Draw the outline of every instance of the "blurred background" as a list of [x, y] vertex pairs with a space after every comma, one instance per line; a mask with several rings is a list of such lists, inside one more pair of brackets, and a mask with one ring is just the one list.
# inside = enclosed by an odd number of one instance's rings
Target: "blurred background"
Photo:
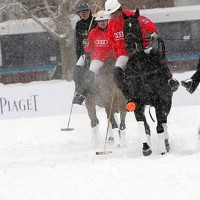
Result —
[[[4, 84], [16, 83], [20, 82], [24, 83], [33, 81], [44, 80], [59, 79], [71, 81], [72, 77], [73, 68], [76, 62], [75, 49], [75, 42], [74, 31], [75, 23], [80, 19], [76, 12], [76, 7], [78, 3], [83, 2], [83, 0], [36, 0], [32, 1], [28, 0], [0, 0], [0, 82]], [[139, 8], [142, 14], [144, 13], [158, 25], [160, 35], [165, 39], [167, 58], [170, 63], [170, 69], [176, 72], [180, 72], [188, 70], [194, 70], [199, 59], [200, 37], [200, 18], [198, 13], [200, 13], [200, 0], [128, 0], [120, 0], [123, 9], [132, 9]], [[92, 11], [104, 9], [105, 0], [87, 0], [91, 7]], [[177, 22], [176, 17], [171, 17], [174, 13], [181, 16]], [[163, 14], [163, 21], [158, 21]], [[197, 13], [195, 17], [193, 15]]]

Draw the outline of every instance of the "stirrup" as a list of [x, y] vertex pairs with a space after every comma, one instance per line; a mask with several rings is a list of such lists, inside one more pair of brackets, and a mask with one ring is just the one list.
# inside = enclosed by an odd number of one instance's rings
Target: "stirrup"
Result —
[[83, 105], [81, 104], [85, 101], [86, 97], [83, 95], [79, 93], [76, 93], [76, 94], [73, 99], [72, 103], [74, 104]]
[[172, 92], [173, 92], [177, 91], [180, 85], [180, 84], [177, 80], [172, 78], [173, 79], [169, 79], [168, 82], [168, 83], [170, 87]]

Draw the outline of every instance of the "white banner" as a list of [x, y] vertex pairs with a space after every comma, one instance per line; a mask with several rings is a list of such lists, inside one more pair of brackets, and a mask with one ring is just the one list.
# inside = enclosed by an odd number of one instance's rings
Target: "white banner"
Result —
[[0, 119], [6, 119], [28, 117], [36, 117], [54, 115], [64, 115], [69, 113], [74, 91], [74, 82], [70, 82], [55, 80], [57, 81], [50, 81], [36, 82], [25, 84], [0, 85]]

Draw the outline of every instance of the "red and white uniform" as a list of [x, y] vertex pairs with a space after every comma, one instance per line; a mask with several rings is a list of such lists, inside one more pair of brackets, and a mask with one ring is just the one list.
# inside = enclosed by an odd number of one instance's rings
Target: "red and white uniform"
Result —
[[102, 30], [101, 31], [99, 27], [97, 27], [90, 31], [90, 32], [88, 36], [89, 45], [86, 46], [85, 44], [84, 48], [85, 52], [91, 53], [90, 54], [92, 60], [98, 60], [104, 62], [105, 62], [110, 55], [111, 55], [112, 51], [112, 49], [110, 37], [108, 33], [108, 29]]
[[[120, 56], [128, 56], [128, 52], [126, 50], [124, 38], [123, 29], [124, 23], [124, 19], [122, 15], [121, 15], [118, 20], [116, 20], [112, 18], [109, 21], [108, 28], [110, 37], [112, 41], [112, 45], [113, 53], [114, 57], [117, 58]], [[156, 32], [157, 34], [157, 29], [154, 23], [149, 19], [148, 18], [141, 15], [138, 17], [141, 27], [142, 35], [143, 39], [145, 42], [143, 43], [144, 47], [144, 48], [148, 46], [149, 46], [149, 42], [145, 41], [145, 37], [146, 39], [151, 33]], [[123, 10], [124, 14], [128, 16], [133, 15], [136, 13], [133, 11], [127, 10]]]

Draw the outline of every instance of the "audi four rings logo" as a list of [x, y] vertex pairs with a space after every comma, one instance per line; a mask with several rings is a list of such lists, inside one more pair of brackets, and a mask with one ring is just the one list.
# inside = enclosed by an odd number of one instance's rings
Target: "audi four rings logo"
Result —
[[96, 39], [95, 44], [100, 45], [104, 45], [108, 44], [108, 40], [97, 40]]
[[123, 31], [119, 32], [114, 33], [114, 36], [117, 40], [119, 38], [123, 38], [124, 36], [124, 35]]

